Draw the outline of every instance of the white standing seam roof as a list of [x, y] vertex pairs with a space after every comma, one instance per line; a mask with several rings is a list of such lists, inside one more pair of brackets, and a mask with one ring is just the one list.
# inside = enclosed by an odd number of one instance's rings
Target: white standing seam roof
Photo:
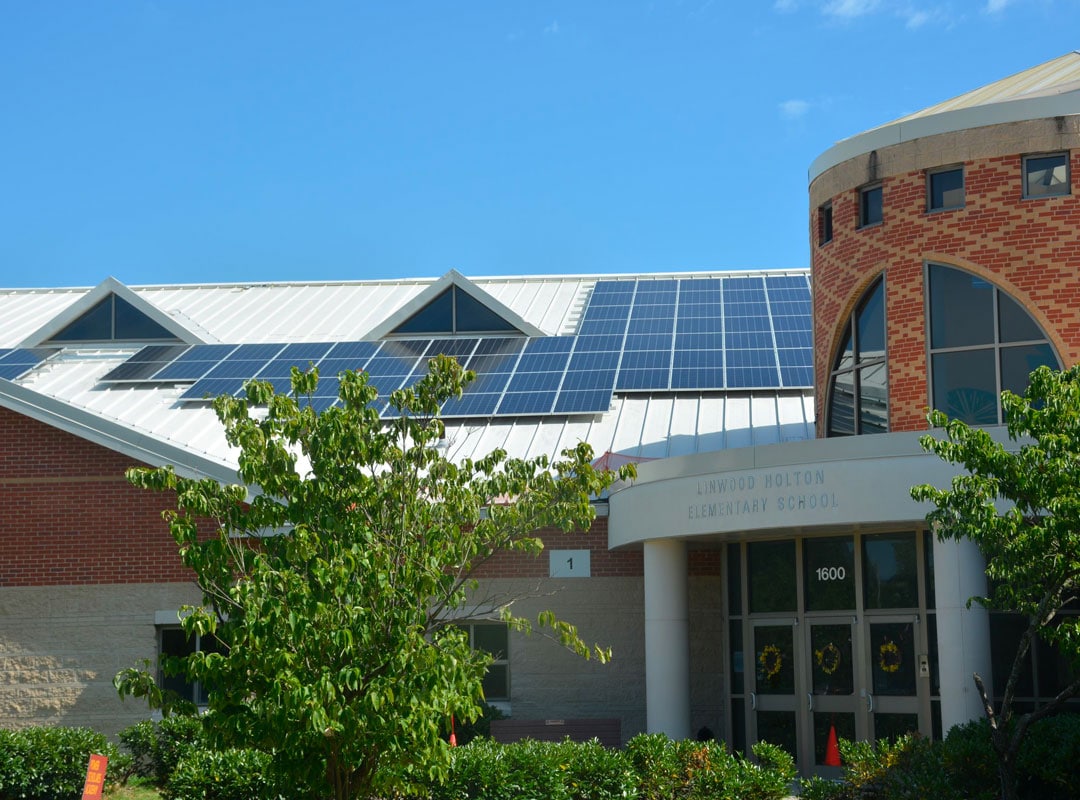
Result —
[[[633, 459], [666, 458], [729, 448], [814, 438], [813, 402], [809, 388], [727, 391], [616, 392], [607, 413], [447, 420], [448, 455], [456, 459], [481, 456], [498, 447], [518, 457], [557, 456], [560, 451], [586, 440], [599, 457], [607, 452]], [[0, 379], [0, 405], [150, 463], [171, 463], [181, 472], [235, 481], [236, 462], [212, 410], [204, 404], [178, 402], [186, 384], [103, 384], [100, 379], [140, 349], [141, 343], [116, 342], [66, 346], [14, 381]], [[318, 342], [359, 340], [439, 279], [359, 282], [190, 285], [125, 287], [140, 299], [208, 343]], [[595, 283], [600, 279], [701, 278], [808, 274], [805, 270], [474, 278], [468, 280], [530, 325], [548, 335], [574, 335]], [[16, 348], [95, 289], [0, 289], [0, 348]]]

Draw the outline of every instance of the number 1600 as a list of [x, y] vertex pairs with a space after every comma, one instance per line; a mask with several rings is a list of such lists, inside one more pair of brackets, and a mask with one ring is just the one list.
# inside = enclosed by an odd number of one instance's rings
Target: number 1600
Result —
[[817, 578], [822, 581], [831, 581], [844, 580], [846, 577], [846, 568], [842, 567], [821, 567], [816, 570]]

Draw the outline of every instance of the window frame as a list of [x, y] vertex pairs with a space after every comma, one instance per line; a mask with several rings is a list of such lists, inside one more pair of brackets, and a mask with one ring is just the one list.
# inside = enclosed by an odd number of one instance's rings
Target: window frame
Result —
[[819, 206], [818, 213], [818, 246], [824, 246], [833, 240], [834, 233], [833, 226], [834, 222], [833, 215], [833, 203], [830, 201]]
[[[166, 677], [162, 669], [161, 662], [163, 656], [179, 654], [166, 653], [164, 647], [164, 638], [166, 634], [175, 632], [184, 633], [183, 627], [179, 625], [159, 625], [157, 629], [157, 641], [158, 661], [156, 679], [159, 687], [165, 688], [165, 681], [176, 681], [183, 680], [185, 687], [183, 693], [178, 693], [184, 699], [192, 703], [199, 708], [205, 708], [208, 704], [208, 698], [200, 681], [187, 681], [178, 676], [174, 677]], [[200, 652], [204, 650], [203, 639], [214, 639], [211, 635], [206, 637], [196, 632], [189, 637], [185, 636], [184, 641], [194, 638], [194, 652]]]
[[[966, 202], [966, 172], [963, 165], [951, 165], [935, 168], [926, 172], [926, 207], [927, 213], [934, 213], [965, 208]], [[933, 200], [934, 195], [933, 188], [934, 179], [940, 176], [958, 172], [960, 176], [960, 185], [961, 199], [959, 203], [954, 205], [934, 205]]]
[[[1038, 199], [1071, 195], [1071, 154], [1069, 150], [1027, 154], [1022, 157], [1021, 171], [1022, 175], [1022, 199]], [[1033, 193], [1029, 190], [1030, 182], [1029, 163], [1036, 159], [1046, 159], [1059, 156], [1064, 160], [1065, 172], [1065, 180], [1062, 191], [1051, 192]]]
[[[837, 349], [833, 352], [826, 393], [824, 413], [826, 438], [866, 435], [879, 432], [888, 433], [890, 426], [890, 398], [888, 378], [888, 329], [885, 275], [881, 272], [864, 290], [845, 322], [845, 333], [839, 340]], [[878, 369], [884, 369], [884, 429], [880, 431], [863, 431], [863, 406], [862, 373]], [[859, 326], [862, 313], [867, 307], [874, 294], [880, 289], [882, 295], [881, 302], [883, 345], [881, 355], [870, 358], [863, 357], [861, 349]], [[852, 391], [852, 430], [848, 432], [834, 428], [833, 407], [838, 380], [841, 376], [850, 376]], [[845, 353], [840, 349], [849, 339], [851, 343], [851, 360], [849, 365], [841, 365]]]
[[505, 681], [506, 689], [505, 696], [498, 696], [488, 695], [485, 686], [485, 702], [505, 704], [510, 702], [512, 691], [510, 659], [510, 627], [504, 623], [484, 620], [455, 622], [454, 625], [466, 631], [468, 635], [470, 649], [474, 650], [481, 649], [476, 647], [476, 628], [501, 629], [505, 636], [505, 651], [502, 658], [495, 658], [496, 654], [484, 649], [493, 658], [488, 668], [490, 674], [491, 667], [502, 667], [505, 671]]
[[[859, 229], [872, 227], [883, 224], [884, 218], [884, 209], [883, 182], [876, 182], [859, 188]], [[867, 197], [876, 192], [879, 197], [877, 204], [878, 208], [878, 218], [873, 220], [869, 219], [867, 203]]]
[[[925, 261], [923, 266], [924, 314], [926, 353], [927, 399], [929, 408], [938, 408], [935, 400], [937, 377], [935, 373], [935, 357], [968, 353], [975, 355], [983, 353], [991, 353], [993, 366], [994, 396], [996, 400], [996, 422], [967, 422], [974, 426], [1003, 425], [1003, 413], [1000, 396], [1006, 387], [1002, 367], [1002, 356], [1009, 351], [1029, 347], [1046, 345], [1057, 362], [1056, 369], [1062, 369], [1061, 357], [1046, 332], [1019, 300], [986, 277], [954, 265], [935, 261]], [[935, 300], [931, 284], [931, 273], [934, 268], [952, 270], [985, 281], [991, 289], [992, 329], [990, 341], [935, 346], [933, 325]], [[1006, 298], [1019, 309], [1025, 312], [1041, 334], [1043, 338], [1009, 340], [1002, 336], [1002, 297]]]

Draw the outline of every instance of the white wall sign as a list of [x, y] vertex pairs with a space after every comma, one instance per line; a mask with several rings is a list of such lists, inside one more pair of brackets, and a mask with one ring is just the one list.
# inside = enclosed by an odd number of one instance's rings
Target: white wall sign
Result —
[[549, 570], [550, 577], [557, 578], [589, 578], [591, 573], [590, 560], [590, 550], [549, 550], [550, 565]]

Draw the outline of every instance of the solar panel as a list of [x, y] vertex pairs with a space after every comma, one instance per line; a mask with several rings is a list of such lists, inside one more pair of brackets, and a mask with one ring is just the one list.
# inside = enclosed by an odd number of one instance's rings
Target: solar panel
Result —
[[476, 373], [475, 381], [466, 386], [461, 399], [452, 398], [443, 404], [442, 413], [446, 416], [489, 416], [495, 414], [526, 341], [520, 338], [481, 339], [475, 351], [465, 364], [466, 368]]
[[154, 382], [183, 382], [197, 380], [202, 377], [238, 347], [234, 344], [219, 344], [215, 345], [194, 345], [165, 366], [153, 376]]
[[152, 345], [143, 348], [128, 359], [101, 378], [101, 382], [141, 382], [151, 380], [156, 373], [188, 349], [190, 345]]
[[51, 348], [18, 348], [16, 349], [0, 350], [0, 378], [13, 381], [18, 379], [37, 366], [57, 351]]

